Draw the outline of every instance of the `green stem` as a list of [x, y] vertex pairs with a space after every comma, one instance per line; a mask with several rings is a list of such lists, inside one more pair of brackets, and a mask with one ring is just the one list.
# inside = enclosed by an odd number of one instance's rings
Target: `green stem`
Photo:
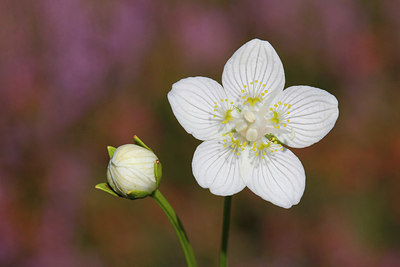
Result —
[[162, 209], [170, 221], [178, 237], [183, 250], [188, 267], [196, 267], [197, 265], [193, 251], [186, 234], [183, 226], [179, 218], [170, 204], [167, 200], [161, 193], [158, 189], [151, 195]]
[[222, 229], [221, 251], [220, 256], [220, 267], [226, 267], [227, 265], [227, 253], [228, 241], [230, 222], [231, 202], [231, 200], [232, 196], [226, 196], [224, 200], [223, 222]]

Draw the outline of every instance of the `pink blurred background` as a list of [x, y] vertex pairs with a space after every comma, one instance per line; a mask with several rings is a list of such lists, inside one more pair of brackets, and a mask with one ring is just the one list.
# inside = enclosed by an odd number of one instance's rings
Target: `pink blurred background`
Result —
[[400, 266], [400, 15], [400, 0], [365, 1], [279, 0], [191, 1], [121, 0], [115, 1], [75, 0], [47, 0], [27, 1], [0, 0], [0, 266], [184, 266], [185, 262], [178, 241], [166, 217], [151, 198], [138, 201], [118, 199], [94, 189], [94, 185], [104, 181], [108, 158], [106, 146], [130, 143], [134, 133], [154, 149], [163, 164], [164, 172], [161, 190], [176, 209], [186, 228], [200, 266], [217, 266], [223, 199], [199, 187], [191, 174], [191, 160], [195, 147], [200, 143], [184, 131], [174, 117], [166, 97], [173, 83], [184, 77], [202, 75], [220, 81], [224, 64], [236, 49], [252, 38], [268, 40], [275, 47], [285, 66], [287, 86], [304, 84], [322, 88], [334, 94], [339, 100], [340, 115], [335, 127], [325, 139], [309, 148], [294, 150], [304, 165], [307, 176], [306, 191], [299, 205], [287, 210], [274, 206], [246, 190], [233, 197], [232, 224], [228, 255], [230, 266]]

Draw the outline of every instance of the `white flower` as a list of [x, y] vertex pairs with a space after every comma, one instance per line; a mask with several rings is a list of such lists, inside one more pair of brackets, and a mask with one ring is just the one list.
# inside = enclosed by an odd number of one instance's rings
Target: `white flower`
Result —
[[130, 198], [137, 198], [146, 196], [152, 193], [157, 187], [157, 180], [155, 174], [155, 164], [159, 163], [156, 155], [151, 151], [138, 145], [130, 144], [126, 144], [117, 148], [109, 162], [107, 172], [107, 180], [109, 184], [115, 192], [122, 196]]
[[262, 198], [284, 208], [288, 208], [300, 201], [305, 188], [305, 174], [301, 163], [297, 157], [282, 144], [297, 148], [307, 147], [319, 141], [333, 128], [338, 116], [338, 102], [334, 96], [323, 90], [308, 86], [293, 86], [283, 90], [285, 81], [283, 66], [279, 57], [271, 45], [266, 41], [255, 39], [245, 44], [235, 52], [225, 65], [222, 76], [222, 86], [214, 80], [203, 77], [194, 77], [183, 79], [174, 84], [168, 96], [174, 114], [186, 131], [204, 142], [197, 147], [192, 162], [193, 174], [200, 186], [207, 188], [214, 194], [223, 196], [232, 195], [242, 190], [245, 186]]

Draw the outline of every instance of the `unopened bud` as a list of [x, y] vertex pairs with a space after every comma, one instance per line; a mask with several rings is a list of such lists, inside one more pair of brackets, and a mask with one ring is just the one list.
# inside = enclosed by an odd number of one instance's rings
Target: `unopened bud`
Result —
[[127, 144], [119, 147], [114, 151], [108, 165], [107, 174], [107, 180], [114, 192], [123, 197], [133, 199], [142, 198], [152, 194], [158, 187], [161, 177], [161, 164], [155, 154], [151, 150], [141, 146], [132, 144]]

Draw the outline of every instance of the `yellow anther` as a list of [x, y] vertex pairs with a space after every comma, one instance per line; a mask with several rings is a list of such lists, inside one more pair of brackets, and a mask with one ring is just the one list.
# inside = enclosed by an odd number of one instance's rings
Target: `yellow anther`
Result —
[[277, 152], [277, 149], [275, 149], [275, 152]]
[[274, 141], [274, 144], [278, 144], [278, 142], [276, 141]]
[[280, 147], [283, 145], [279, 144], [279, 148]]
[[231, 147], [234, 148], [234, 144], [232, 144]]
[[284, 122], [283, 127], [286, 127], [288, 125], [285, 123]]
[[254, 106], [255, 103], [260, 102], [260, 99], [257, 97], [249, 97], [248, 99], [247, 97], [247, 102], [252, 106]]
[[265, 84], [261, 85], [264, 87], [267, 85]]
[[289, 103], [288, 108], [291, 108], [291, 104], [290, 105]]
[[233, 105], [233, 102], [230, 102], [231, 105]]
[[254, 82], [250, 82], [251, 86], [253, 83]]
[[263, 155], [262, 157], [261, 155], [261, 159], [264, 159]]
[[223, 133], [222, 136], [225, 136], [227, 134]]
[[240, 152], [237, 152], [237, 155], [240, 155]]
[[251, 150], [255, 151], [257, 149], [254, 148]]
[[213, 117], [216, 117], [216, 115], [213, 115]]
[[260, 94], [263, 96], [266, 94], [262, 93]]
[[226, 103], [228, 100], [229, 99], [225, 99]]
[[266, 152], [263, 152], [264, 155], [266, 155]]
[[247, 146], [247, 142], [245, 141], [243, 144], [244, 148], [245, 147]]
[[280, 129], [280, 126], [278, 125], [275, 127], [278, 129]]
[[265, 90], [265, 93], [268, 93], [268, 90]]
[[280, 105], [283, 103], [279, 102], [277, 103]]
[[283, 148], [279, 149], [282, 151], [283, 151]]
[[258, 156], [260, 154], [256, 152], [255, 155], [256, 156]]
[[223, 102], [223, 99], [220, 99], [221, 102]]
[[231, 114], [232, 110], [227, 110], [224, 118], [224, 122], [223, 120], [222, 123], [225, 124], [229, 122], [233, 117]]
[[245, 95], [244, 97], [243, 95], [242, 99], [246, 99]]
[[285, 102], [284, 104], [285, 108], [287, 105]]
[[278, 124], [280, 121], [278, 117], [278, 113], [274, 111], [273, 112], [273, 117], [269, 120], [271, 120], [271, 122]]
[[273, 111], [273, 108], [268, 109], [271, 111]]
[[244, 148], [241, 148], [242, 151], [244, 151]]
[[274, 138], [273, 136], [272, 141], [276, 140], [275, 136]]
[[223, 139], [223, 142], [226, 142], [226, 139]]
[[245, 93], [245, 90], [242, 89], [241, 92], [244, 93]]
[[270, 147], [270, 143], [265, 143], [267, 144], [262, 143], [258, 146], [258, 150], [261, 151], [265, 150], [265, 149]]
[[276, 105], [275, 103], [274, 107], [278, 107], [277, 103]]
[[248, 85], [244, 85], [244, 88], [248, 87], [246, 86]]
[[287, 121], [288, 122], [290, 122], [289, 118]]
[[214, 109], [214, 111], [217, 111], [217, 109]]
[[231, 137], [232, 137], [232, 133], [227, 134]]

